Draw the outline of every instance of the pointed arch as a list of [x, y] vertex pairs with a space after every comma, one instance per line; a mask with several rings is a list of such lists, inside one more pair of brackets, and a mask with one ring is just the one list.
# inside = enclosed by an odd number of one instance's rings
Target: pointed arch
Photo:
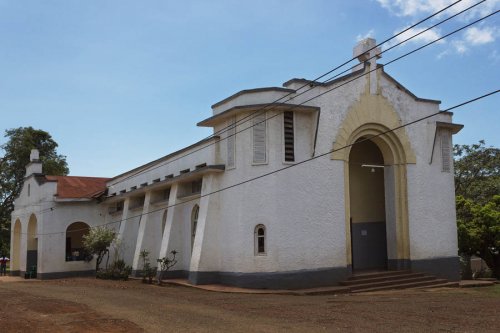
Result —
[[31, 214], [28, 224], [27, 233], [27, 241], [26, 264], [26, 270], [32, 270], [37, 267], [38, 261], [38, 232], [37, 230], [38, 226], [38, 222], [35, 214]]
[[22, 224], [20, 220], [18, 219], [17, 218], [14, 224], [12, 238], [12, 250], [11, 257], [12, 257], [10, 269], [12, 271], [16, 271], [16, 272], [20, 270], [21, 246]]
[[191, 217], [191, 251], [192, 251], [196, 234], [197, 225], [199, 213], [199, 205], [197, 204], [196, 203], [192, 210]]
[[394, 216], [393, 225], [389, 226], [394, 228], [393, 239], [388, 238], [389, 259], [388, 264], [389, 268], [407, 268], [410, 257], [409, 230], [407, 183], [407, 164], [416, 163], [416, 156], [412, 148], [404, 127], [395, 131], [390, 130], [402, 125], [401, 119], [390, 103], [380, 95], [365, 94], [361, 96], [360, 101], [349, 110], [336, 136], [333, 146], [334, 150], [331, 155], [331, 159], [344, 161], [344, 189], [347, 263], [352, 265], [350, 221], [349, 162], [351, 146], [361, 139], [368, 139], [377, 145], [383, 156], [386, 178], [386, 186], [390, 187], [393, 194], [392, 199], [385, 203]]

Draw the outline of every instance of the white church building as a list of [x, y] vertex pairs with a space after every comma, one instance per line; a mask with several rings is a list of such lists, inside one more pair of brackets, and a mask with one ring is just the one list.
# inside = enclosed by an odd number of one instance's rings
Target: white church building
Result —
[[417, 272], [426, 272], [451, 280], [459, 280], [452, 152], [452, 135], [463, 127], [452, 123], [452, 113], [445, 112], [405, 127], [400, 126], [439, 111], [440, 101], [418, 98], [394, 79], [376, 62], [380, 52], [373, 39], [365, 39], [353, 51], [361, 63], [350, 73], [323, 84], [303, 79], [292, 79], [277, 87], [243, 90], [213, 105], [213, 115], [196, 125], [213, 128], [214, 136], [112, 178], [102, 178], [43, 175], [37, 150], [32, 152], [23, 187], [12, 214], [11, 253], [13, 275], [36, 269], [38, 277], [43, 279], [94, 274], [95, 262], [83, 260], [82, 237], [92, 226], [107, 225], [118, 233], [122, 246], [121, 256], [136, 272], [141, 270], [140, 251], [148, 250], [153, 262], [176, 249], [179, 261], [169, 276], [186, 278], [193, 284], [217, 283], [252, 288], [300, 288], [333, 285], [359, 271], [410, 269]]

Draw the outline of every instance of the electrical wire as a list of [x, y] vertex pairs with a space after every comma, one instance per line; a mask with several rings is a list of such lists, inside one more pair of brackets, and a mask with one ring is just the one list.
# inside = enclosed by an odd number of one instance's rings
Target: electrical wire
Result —
[[[485, 19], [498, 13], [498, 10], [462, 27], [451, 32], [439, 38], [424, 45], [390, 61], [384, 65], [384, 67], [420, 50], [464, 29]], [[300, 106], [310, 101], [334, 90], [374, 71], [380, 68], [375, 68], [352, 79], [343, 83], [342, 85], [335, 87], [319, 94], [299, 104], [291, 106], [291, 108]], [[289, 167], [302, 164], [304, 161], [308, 161], [313, 159], [319, 156], [323, 156], [323, 154], [319, 154], [321, 155], [314, 156], [310, 159], [307, 159], [288, 166], [284, 168], [277, 170], [283, 170]], [[265, 120], [255, 124], [238, 132], [235, 133], [235, 135], [262, 122], [267, 121], [273, 117], [270, 117]], [[51, 207], [37, 213], [42, 214], [49, 211], [53, 211], [57, 207]], [[109, 223], [103, 224], [105, 225], [119, 223], [122, 221], [114, 221]], [[141, 215], [133, 216], [127, 219], [135, 218], [143, 215], [142, 213]], [[47, 234], [51, 234], [64, 233], [65, 231], [60, 232], [49, 233]], [[177, 204], [183, 204], [189, 202], [188, 200]], [[24, 216], [32, 215], [34, 213], [28, 213]], [[169, 207], [164, 207], [159, 210], [167, 209]], [[17, 218], [24, 215], [16, 215]], [[445, 110], [439, 112], [445, 112], [450, 109]], [[156, 211], [152, 211], [148, 213], [153, 213]], [[260, 178], [259, 176], [254, 179]], [[470, 6], [467, 10], [471, 8]], [[272, 116], [274, 117], [278, 115]]]
[[[235, 127], [247, 122], [252, 119], [264, 110], [268, 111], [274, 108], [266, 109], [270, 106], [276, 106], [283, 103], [277, 103], [288, 96], [294, 95], [285, 102], [285, 103], [315, 88], [317, 81], [346, 65], [356, 59], [356, 57], [352, 57], [351, 59], [343, 63], [301, 86], [294, 91], [299, 91], [304, 88], [309, 86], [310, 88], [302, 92], [297, 95], [293, 92], [288, 93], [284, 96], [262, 106], [248, 115], [236, 121], [236, 123], [226, 126], [198, 142], [202, 142], [208, 140], [228, 131]], [[417, 22], [371, 48], [365, 52], [369, 52], [399, 36], [426, 21], [436, 16], [462, 1], [463, 0], [459, 0]], [[161, 167], [172, 163], [185, 157], [193, 154], [225, 140], [229, 137], [236, 135], [238, 133], [234, 133], [216, 142], [205, 145], [188, 153], [175, 158], [151, 168], [148, 171], [154, 170]], [[434, 26], [418, 33], [397, 44], [400, 45], [405, 42], [440, 24], [445, 22], [454, 17], [486, 1], [487, 0], [483, 0], [465, 9]], [[124, 181], [138, 176], [143, 171], [137, 171], [137, 172], [126, 177], [119, 180]], [[325, 83], [355, 67], [354, 66], [327, 80]], [[394, 46], [380, 53], [381, 54], [397, 46]]]
[[[369, 137], [365, 137], [352, 143], [343, 146], [317, 155], [308, 159], [303, 160], [291, 165], [287, 165], [283, 167], [237, 183], [203, 194], [198, 197], [186, 200], [140, 214], [128, 217], [119, 221], [114, 221], [97, 226], [104, 226], [124, 222], [132, 219], [141, 218], [145, 215], [153, 214], [153, 213], [166, 210], [178, 206], [183, 205], [189, 202], [196, 201], [202, 198], [228, 190], [269, 176], [309, 162], [325, 156], [330, 155], [335, 152], [346, 149], [351, 147], [398, 130], [435, 116], [441, 114], [446, 113], [466, 105], [488, 97], [498, 93], [500, 89], [498, 89], [482, 95], [468, 100], [446, 109], [428, 115], [384, 131]], [[62, 231], [58, 232], [44, 233], [37, 234], [37, 236], [45, 236], [55, 234], [65, 233], [68, 231]], [[88, 230], [86, 229], [72, 230], [72, 232]]]

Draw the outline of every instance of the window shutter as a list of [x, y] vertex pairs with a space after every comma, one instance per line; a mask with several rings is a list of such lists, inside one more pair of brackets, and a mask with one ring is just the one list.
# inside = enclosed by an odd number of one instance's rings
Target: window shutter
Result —
[[264, 113], [254, 117], [253, 122], [253, 163], [264, 163], [267, 161], [266, 150], [266, 114]]
[[293, 112], [289, 111], [283, 112], [284, 122], [284, 143], [285, 161], [290, 162], [295, 161], [294, 154], [294, 119]]
[[444, 128], [441, 132], [441, 147], [442, 167], [442, 171], [445, 172], [451, 172], [451, 148], [452, 150], [451, 143], [451, 134], [449, 130], [445, 129]]
[[234, 117], [228, 121], [227, 140], [227, 159], [226, 163], [228, 168], [233, 168], [235, 165], [235, 141], [236, 127], [235, 129], [236, 122], [236, 118]]

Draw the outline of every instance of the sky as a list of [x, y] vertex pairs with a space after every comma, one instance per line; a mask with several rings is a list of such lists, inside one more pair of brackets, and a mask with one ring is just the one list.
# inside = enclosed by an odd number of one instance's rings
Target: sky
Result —
[[[0, 0], [0, 145], [8, 140], [2, 136], [6, 129], [29, 126], [49, 132], [59, 145], [58, 153], [66, 156], [71, 175], [112, 177], [189, 145], [210, 135], [212, 129], [197, 127], [196, 123], [212, 115], [211, 105], [243, 89], [277, 86], [294, 77], [312, 79], [351, 59], [353, 46], [362, 38], [371, 37], [381, 42], [456, 0], [260, 0], [246, 1], [214, 0], [208, 1], [132, 0]], [[500, 88], [500, 14], [487, 19], [388, 66], [384, 69], [418, 97], [442, 100], [441, 110]], [[454, 122], [466, 125], [454, 138], [454, 144], [472, 144], [484, 139], [488, 145], [500, 147], [500, 93], [454, 111]], [[488, 0], [473, 9], [428, 32], [383, 54], [379, 62], [384, 64], [401, 55], [499, 9], [500, 0]], [[407, 37], [481, 0], [462, 0], [443, 14], [406, 33], [403, 37]], [[386, 49], [402, 39], [401, 35], [382, 47]]]

